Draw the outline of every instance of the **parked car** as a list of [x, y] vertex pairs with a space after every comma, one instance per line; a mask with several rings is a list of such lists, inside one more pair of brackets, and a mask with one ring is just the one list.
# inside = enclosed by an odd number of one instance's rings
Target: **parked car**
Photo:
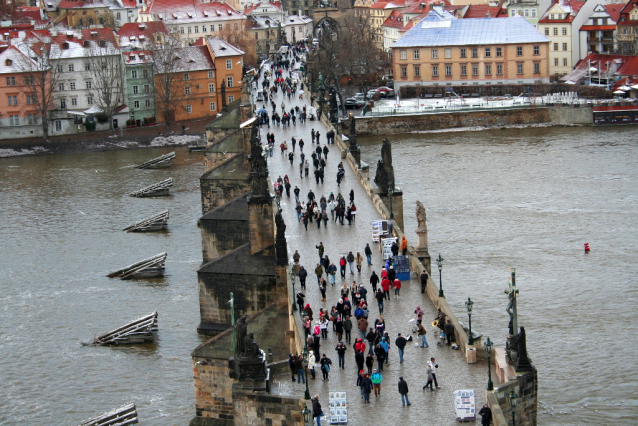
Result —
[[374, 89], [367, 92], [367, 99], [373, 99], [375, 95], [376, 95], [378, 91], [375, 89]]
[[395, 93], [394, 89], [391, 88], [386, 86], [382, 86], [376, 89], [380, 94], [380, 97], [392, 97], [396, 94]]
[[348, 98], [345, 103], [346, 109], [357, 109], [362, 108], [365, 104], [364, 100], [360, 100], [353, 98]]
[[352, 98], [363, 102], [365, 99], [364, 100], [365, 94], [363, 93], [356, 93]]

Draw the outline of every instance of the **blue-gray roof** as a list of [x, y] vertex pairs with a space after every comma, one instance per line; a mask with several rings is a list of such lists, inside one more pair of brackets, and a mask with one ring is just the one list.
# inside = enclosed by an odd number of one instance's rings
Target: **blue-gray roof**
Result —
[[542, 35], [535, 27], [522, 17], [495, 18], [460, 19], [452, 20], [424, 20], [417, 24], [402, 37], [397, 40], [392, 47], [417, 47], [467, 45], [490, 45], [549, 42], [549, 39]]

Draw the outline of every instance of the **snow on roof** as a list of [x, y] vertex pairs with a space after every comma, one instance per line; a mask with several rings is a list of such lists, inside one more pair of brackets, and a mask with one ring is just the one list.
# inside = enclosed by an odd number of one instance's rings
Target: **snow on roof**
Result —
[[153, 0], [151, 4], [144, 10], [144, 13], [155, 14], [166, 22], [173, 24], [193, 22], [226, 21], [232, 19], [242, 20], [247, 18], [227, 3], [215, 2], [202, 3], [197, 0]]
[[210, 37], [205, 40], [216, 58], [220, 57], [244, 55], [245, 52], [232, 45], [225, 41], [219, 38], [214, 37]]
[[36, 64], [36, 62], [31, 59], [17, 48], [15, 46], [11, 46], [0, 54], [0, 74], [17, 73], [23, 72], [29, 67], [28, 63]]
[[[178, 65], [174, 70], [171, 65], [170, 72], [183, 72], [207, 70], [215, 69], [215, 67], [209, 52], [206, 46], [190, 46], [176, 49], [172, 52], [175, 56], [175, 58], [178, 62]], [[162, 63], [155, 63], [158, 69], [157, 73], [162, 74]]]
[[518, 43], [549, 42], [536, 28], [522, 17], [516, 17], [497, 19], [489, 18], [444, 20], [440, 18], [431, 19], [431, 12], [423, 21], [416, 25], [395, 43], [392, 47], [411, 47], [434, 46], [511, 44]]

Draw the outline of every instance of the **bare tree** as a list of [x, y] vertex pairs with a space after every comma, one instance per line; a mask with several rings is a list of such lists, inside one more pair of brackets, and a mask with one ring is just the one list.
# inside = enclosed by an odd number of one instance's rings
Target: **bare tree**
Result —
[[246, 53], [244, 57], [244, 64], [253, 67], [257, 66], [257, 44], [255, 40], [251, 38], [245, 27], [245, 23], [243, 22], [236, 27], [229, 24], [225, 25], [222, 30], [218, 33], [217, 37], [240, 49]]
[[164, 120], [169, 130], [175, 118], [174, 112], [187, 96], [185, 93], [185, 84], [181, 70], [180, 43], [175, 37], [167, 36], [163, 43], [158, 43], [151, 46], [150, 50], [153, 66], [155, 81], [156, 107], [158, 112]]
[[634, 27], [628, 26], [630, 27], [623, 27], [623, 30], [627, 30], [627, 33], [624, 34], [620, 32], [620, 28], [617, 29], [615, 33], [615, 53], [625, 55], [629, 55], [633, 56], [638, 55], [638, 30]]
[[113, 121], [113, 116], [116, 108], [122, 105], [124, 100], [123, 91], [123, 81], [124, 73], [123, 60], [119, 49], [112, 43], [102, 40], [96, 41], [90, 41], [89, 46], [85, 51], [85, 69], [91, 82], [91, 87], [86, 90], [93, 97], [94, 103], [97, 107], [101, 109], [103, 114], [107, 117], [111, 134], [114, 134]]
[[48, 39], [33, 39], [26, 41], [17, 47], [23, 53], [16, 65], [18, 70], [25, 77], [20, 89], [27, 97], [27, 101], [37, 110], [41, 123], [44, 139], [47, 140], [50, 118], [50, 112], [55, 109], [54, 102], [55, 98], [54, 91], [64, 74], [65, 62], [58, 58], [59, 49]]

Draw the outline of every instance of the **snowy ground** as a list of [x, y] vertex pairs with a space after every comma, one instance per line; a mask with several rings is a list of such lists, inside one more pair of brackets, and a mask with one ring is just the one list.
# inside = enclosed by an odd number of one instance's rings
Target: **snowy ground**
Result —
[[24, 155], [30, 155], [48, 152], [48, 150], [41, 146], [38, 146], [27, 149], [22, 149], [18, 151], [13, 149], [0, 149], [0, 158], [5, 158]]

